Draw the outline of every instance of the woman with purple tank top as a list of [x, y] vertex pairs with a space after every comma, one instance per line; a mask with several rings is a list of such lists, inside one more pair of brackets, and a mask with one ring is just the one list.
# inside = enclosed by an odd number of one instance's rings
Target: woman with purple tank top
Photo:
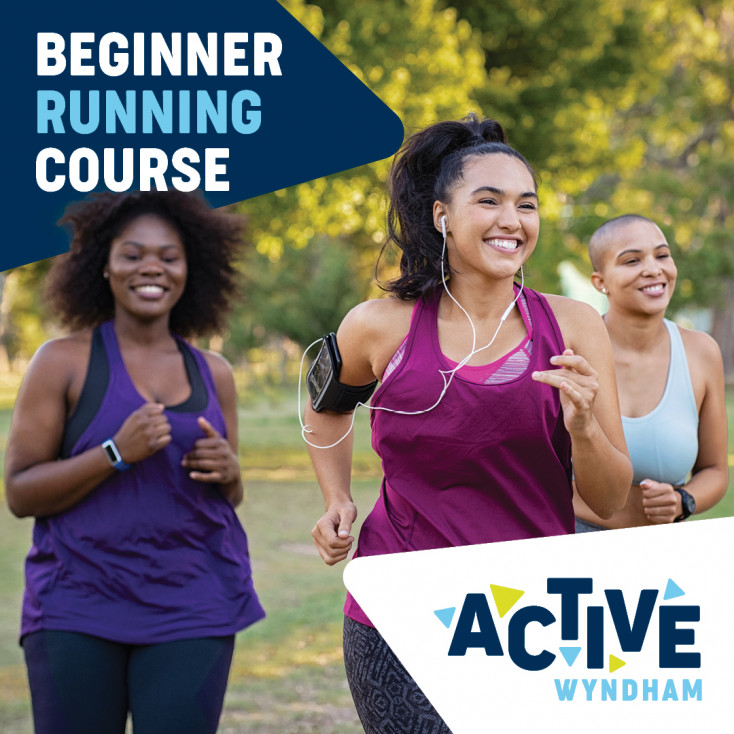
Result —
[[[336, 336], [342, 360], [339, 382], [353, 387], [380, 380], [371, 404], [373, 446], [382, 459], [384, 478], [377, 503], [362, 525], [357, 554], [362, 556], [573, 533], [571, 459], [578, 491], [600, 516], [609, 516], [624, 505], [632, 475], [620, 421], [609, 340], [599, 315], [588, 306], [557, 296], [544, 296], [514, 281], [535, 248], [540, 230], [536, 179], [526, 159], [507, 144], [500, 124], [471, 115], [464, 120], [437, 123], [411, 136], [396, 157], [389, 178], [388, 242], [400, 250], [400, 275], [386, 286], [390, 297], [360, 304], [345, 317]], [[354, 600], [348, 596], [345, 608], [344, 653], [348, 680], [363, 727], [370, 734], [392, 731], [438, 734], [449, 730]], [[306, 419], [309, 449], [327, 507], [312, 532], [323, 561], [331, 565], [347, 558], [354, 540], [350, 531], [358, 513], [350, 494], [351, 443], [348, 439], [352, 417], [323, 405], [318, 413], [308, 404]]]
[[220, 330], [235, 288], [233, 260], [240, 243], [239, 220], [210, 209], [200, 196], [171, 191], [100, 195], [70, 207], [62, 221], [74, 231], [70, 253], [57, 259], [49, 276], [48, 295], [60, 319], [75, 332], [44, 344], [31, 361], [15, 406], [6, 457], [6, 497], [13, 514], [35, 517], [33, 544], [27, 559], [21, 633], [37, 734], [123, 734], [130, 713], [135, 734], [214, 734], [220, 717], [236, 633], [264, 616], [253, 586], [246, 536], [234, 509], [244, 496], [237, 453], [236, 395], [231, 368], [221, 356], [195, 349], [181, 338]]

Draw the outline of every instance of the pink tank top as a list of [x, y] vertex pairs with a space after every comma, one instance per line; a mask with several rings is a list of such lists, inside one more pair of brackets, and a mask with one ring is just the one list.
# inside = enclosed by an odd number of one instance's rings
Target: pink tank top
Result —
[[[356, 557], [565, 534], [574, 532], [571, 479], [571, 438], [565, 429], [558, 391], [531, 379], [532, 371], [551, 368], [549, 357], [563, 353], [564, 345], [558, 324], [544, 296], [527, 288], [524, 292], [533, 329], [533, 347], [526, 370], [514, 378], [500, 384], [478, 384], [458, 373], [438, 406], [428, 413], [410, 416], [381, 411], [371, 412], [372, 444], [382, 461], [384, 477], [377, 503], [361, 527]], [[441, 294], [440, 290], [417, 303], [401, 361], [386, 378], [373, 397], [371, 405], [412, 412], [433, 404], [443, 388], [440, 370], [451, 370], [451, 364], [439, 349], [437, 315]], [[353, 598], [348, 595], [344, 614], [362, 623], [371, 624]]]

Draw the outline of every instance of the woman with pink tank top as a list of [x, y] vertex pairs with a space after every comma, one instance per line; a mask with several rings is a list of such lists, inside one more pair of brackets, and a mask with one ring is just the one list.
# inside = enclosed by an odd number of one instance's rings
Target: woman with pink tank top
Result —
[[[600, 516], [609, 516], [624, 505], [632, 475], [620, 421], [610, 344], [600, 317], [591, 307], [557, 296], [544, 296], [514, 280], [536, 245], [540, 228], [536, 179], [526, 159], [507, 144], [500, 124], [470, 116], [464, 120], [437, 123], [410, 137], [394, 160], [389, 181], [388, 243], [400, 249], [400, 275], [385, 287], [391, 297], [362, 303], [346, 316], [336, 335], [342, 361], [338, 379], [343, 387], [382, 382], [372, 400], [373, 446], [382, 459], [384, 478], [377, 503], [361, 527], [358, 554], [362, 556], [573, 533], [571, 462], [579, 493]], [[438, 733], [449, 730], [354, 600], [348, 597], [345, 608], [344, 651], [348, 680], [364, 730], [371, 734], [387, 731]], [[351, 444], [348, 438], [352, 417], [326, 402], [306, 412], [310, 453], [327, 507], [312, 533], [323, 560], [330, 566], [347, 558], [354, 540], [350, 532], [358, 512], [350, 495]]]

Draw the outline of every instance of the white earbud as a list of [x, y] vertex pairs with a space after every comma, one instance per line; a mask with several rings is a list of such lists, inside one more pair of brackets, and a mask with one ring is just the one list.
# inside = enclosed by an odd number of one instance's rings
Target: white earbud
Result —
[[440, 264], [443, 288], [449, 297], [464, 314], [468, 320], [472, 331], [472, 342], [471, 351], [456, 366], [449, 370], [438, 370], [445, 384], [437, 399], [431, 406], [421, 410], [410, 411], [398, 410], [382, 406], [374, 406], [359, 402], [352, 413], [350, 425], [345, 434], [340, 438], [329, 445], [321, 446], [308, 440], [307, 435], [313, 431], [312, 426], [304, 424], [301, 411], [301, 389], [304, 361], [309, 350], [322, 339], [315, 340], [303, 353], [299, 372], [298, 393], [299, 421], [301, 425], [303, 439], [310, 446], [317, 449], [330, 449], [341, 443], [353, 430], [356, 414], [356, 407], [363, 406], [372, 411], [383, 411], [396, 414], [410, 416], [423, 414], [431, 411], [439, 405], [450, 386], [456, 374], [474, 355], [487, 349], [493, 344], [502, 326], [517, 303], [524, 289], [524, 273], [521, 265], [520, 270], [521, 280], [518, 293], [502, 315], [498, 325], [489, 343], [477, 349], [477, 333], [473, 322], [468, 313], [455, 298], [447, 286], [444, 265], [447, 231], [446, 216], [442, 215], [440, 220], [443, 237], [443, 245]]

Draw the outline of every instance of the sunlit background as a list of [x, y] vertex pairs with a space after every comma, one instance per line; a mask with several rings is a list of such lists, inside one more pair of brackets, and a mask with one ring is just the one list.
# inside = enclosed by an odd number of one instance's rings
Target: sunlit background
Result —
[[[604, 306], [587, 282], [591, 269], [585, 248], [590, 234], [606, 218], [634, 211], [657, 221], [673, 246], [680, 277], [670, 314], [684, 324], [711, 332], [723, 351], [728, 384], [734, 384], [734, 6], [733, 0], [542, 0], [478, 2], [474, 0], [324, 0], [317, 4], [286, 0], [283, 5], [399, 115], [409, 133], [438, 120], [459, 118], [472, 110], [502, 122], [513, 145], [531, 161], [541, 180], [541, 239], [526, 271], [527, 285], [542, 291], [561, 292]], [[384, 237], [386, 160], [238, 204], [233, 208], [248, 216], [247, 251], [241, 263], [242, 295], [227, 332], [202, 345], [223, 352], [235, 366], [241, 405], [241, 457], [249, 489], [241, 514], [252, 540], [255, 575], [270, 618], [240, 636], [221, 732], [360, 732], [341, 668], [340, 630], [342, 589], [339, 569], [325, 568], [311, 548], [310, 530], [323, 505], [299, 436], [295, 387], [302, 348], [327, 331], [335, 330], [346, 311], [364, 298], [380, 294], [373, 271]], [[27, 362], [42, 341], [60, 333], [40, 298], [47, 261], [0, 274], [0, 449], [4, 448], [13, 400]], [[0, 731], [31, 732], [24, 666], [16, 638], [22, 589], [22, 559], [28, 548], [31, 524], [1, 513], [0, 523]], [[369, 429], [363, 415], [357, 425], [355, 496], [363, 518], [377, 495], [379, 466], [369, 447]], [[300, 119], [313, 111], [292, 109], [292, 133], [273, 154], [272, 166], [286, 165], [290, 151], [310, 143], [299, 134]], [[348, 129], [355, 113], [346, 107], [338, 118], [323, 120], [323, 125]], [[708, 516], [734, 513], [732, 493]], [[729, 388], [729, 417], [734, 421], [734, 395]], [[390, 277], [389, 262], [379, 278]]]

